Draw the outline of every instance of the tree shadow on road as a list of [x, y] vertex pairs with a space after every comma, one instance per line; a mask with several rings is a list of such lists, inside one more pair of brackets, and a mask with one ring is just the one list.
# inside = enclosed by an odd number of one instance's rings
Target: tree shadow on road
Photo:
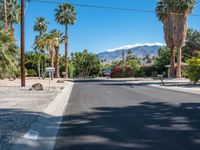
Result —
[[54, 149], [73, 150], [143, 150], [200, 150], [200, 103], [183, 103], [179, 105], [174, 105], [158, 102], [144, 102], [134, 106], [124, 107], [105, 107], [93, 108], [95, 112], [88, 112], [80, 114], [64, 116], [63, 122], [58, 135], [58, 140]]
[[[93, 111], [79, 114], [73, 114], [64, 116], [62, 125], [58, 134], [58, 139], [54, 149], [73, 150], [199, 150], [200, 146], [200, 103], [183, 103], [179, 105], [172, 105], [167, 103], [157, 102], [144, 102], [137, 105], [126, 107], [105, 107], [93, 108]], [[13, 135], [20, 135], [26, 132], [32, 123], [37, 121], [38, 117], [45, 119], [46, 115], [41, 113], [33, 112], [29, 112], [22, 110], [0, 109], [1, 128], [1, 138], [1, 142], [6, 142], [11, 145], [10, 141], [15, 142], [13, 139], [5, 141], [5, 133], [11, 137]], [[50, 133], [54, 130], [54, 126], [59, 122], [53, 121], [43, 128]], [[44, 139], [46, 138], [55, 138], [55, 135], [48, 134], [48, 137], [45, 135], [40, 135]], [[11, 148], [9, 145], [4, 145], [0, 149], [7, 150]], [[17, 119], [19, 124], [14, 124], [13, 119]], [[51, 120], [57, 120], [59, 117], [48, 116], [54, 118]], [[26, 147], [26, 143], [20, 143], [22, 147]], [[34, 144], [33, 148], [37, 149]], [[28, 124], [25, 123], [29, 120]], [[5, 128], [2, 128], [3, 124]]]

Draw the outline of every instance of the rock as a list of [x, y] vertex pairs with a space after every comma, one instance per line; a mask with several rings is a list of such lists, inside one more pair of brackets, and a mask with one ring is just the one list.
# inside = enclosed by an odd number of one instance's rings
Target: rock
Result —
[[57, 83], [64, 83], [64, 81], [62, 80], [58, 80]]
[[37, 84], [33, 84], [30, 90], [35, 91], [39, 91], [44, 90], [43, 87], [43, 85], [39, 83], [35, 83]]
[[14, 81], [15, 79], [14, 78], [10, 78], [9, 81]]

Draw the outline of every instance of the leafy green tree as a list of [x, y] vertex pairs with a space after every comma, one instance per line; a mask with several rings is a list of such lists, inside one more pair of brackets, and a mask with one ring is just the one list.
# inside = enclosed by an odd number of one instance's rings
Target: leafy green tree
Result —
[[[44, 66], [46, 62], [46, 57], [44, 53], [40, 53], [29, 51], [31, 52], [27, 52], [25, 55], [25, 66], [27, 70], [28, 74], [28, 75], [32, 76], [36, 76], [37, 75], [40, 79], [43, 74], [44, 77], [44, 67], [46, 66]], [[42, 75], [41, 73], [42, 70]]]
[[157, 69], [158, 67], [158, 71], [161, 73], [166, 70], [165, 65], [169, 65], [170, 63], [170, 49], [166, 47], [162, 47], [164, 48], [160, 48], [158, 52], [158, 56], [156, 57], [155, 57], [154, 61], [154, 65], [155, 65]]
[[133, 59], [137, 59], [137, 58], [133, 53], [130, 48], [128, 51], [128, 54], [126, 59], [127, 61]]
[[47, 67], [49, 67], [50, 62], [49, 55], [46, 53], [39, 53], [35, 51], [27, 51], [25, 54], [25, 66], [27, 73], [28, 76], [40, 77], [45, 78], [46, 74], [45, 69]]
[[132, 59], [132, 60], [127, 61], [123, 64], [126, 66], [131, 67], [131, 68], [134, 72], [134, 74], [138, 71], [140, 70], [141, 66], [140, 62], [136, 59]]
[[75, 24], [76, 20], [76, 11], [74, 6], [70, 4], [66, 3], [65, 4], [59, 5], [57, 9], [54, 11], [56, 11], [55, 18], [58, 23], [62, 25], [65, 25], [65, 64], [66, 78], [68, 78], [68, 25], [72, 25]]
[[86, 50], [82, 51], [84, 52], [77, 52], [75, 53], [73, 58], [74, 72], [74, 76], [77, 77], [91, 76], [95, 76], [99, 75], [100, 71], [100, 62], [99, 58], [95, 55], [91, 53], [87, 53], [89, 52]]
[[190, 59], [194, 57], [197, 57], [198, 53], [199, 51], [200, 53], [200, 33], [199, 31], [192, 28], [189, 28], [187, 32], [186, 43], [184, 47], [183, 48], [183, 61], [188, 61], [186, 60]]

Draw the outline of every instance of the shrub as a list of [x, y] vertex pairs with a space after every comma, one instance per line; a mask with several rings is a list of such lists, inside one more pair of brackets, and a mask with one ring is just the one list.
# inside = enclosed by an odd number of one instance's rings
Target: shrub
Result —
[[144, 76], [149, 77], [157, 76], [158, 72], [157, 69], [158, 71], [157, 67], [153, 66], [144, 66], [140, 69], [143, 70], [140, 72], [142, 72]]
[[133, 77], [135, 73], [135, 72], [131, 67], [127, 66], [120, 65], [120, 66], [115, 67], [111, 73], [110, 76], [112, 78], [120, 78]]
[[26, 76], [32, 77], [36, 77], [37, 75], [37, 73], [35, 69], [28, 69], [27, 72], [28, 75]]
[[73, 64], [69, 63], [71, 64], [68, 64], [68, 76], [69, 78], [73, 78], [74, 67]]
[[187, 74], [188, 78], [195, 84], [200, 80], [200, 58], [194, 58], [189, 60], [188, 59], [189, 68], [188, 66]]

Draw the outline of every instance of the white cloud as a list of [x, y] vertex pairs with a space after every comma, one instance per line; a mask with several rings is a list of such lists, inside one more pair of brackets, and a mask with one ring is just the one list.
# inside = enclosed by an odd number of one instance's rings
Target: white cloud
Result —
[[126, 45], [116, 48], [114, 48], [106, 50], [108, 52], [110, 52], [123, 49], [126, 49], [124, 50], [129, 49], [141, 46], [163, 46], [163, 43], [162, 43], [156, 42], [158, 43], [139, 43], [131, 45]]

